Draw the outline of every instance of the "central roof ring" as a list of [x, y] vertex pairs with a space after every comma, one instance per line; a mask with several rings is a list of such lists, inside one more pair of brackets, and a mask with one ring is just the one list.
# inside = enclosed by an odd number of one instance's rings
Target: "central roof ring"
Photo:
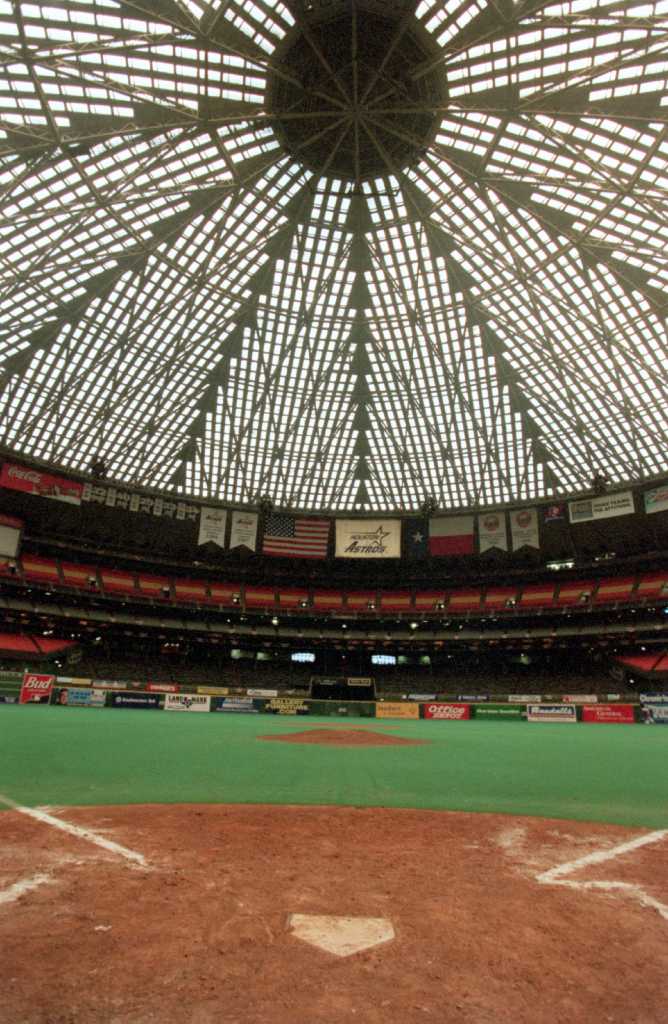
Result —
[[273, 115], [272, 126], [283, 148], [291, 157], [318, 174], [358, 182], [401, 171], [417, 163], [433, 141], [442, 118], [447, 93], [445, 73], [438, 59], [443, 52], [414, 16], [389, 3], [384, 11], [379, 4], [359, 2], [334, 4], [335, 12], [327, 17], [304, 14], [275, 51], [267, 84], [266, 109]]

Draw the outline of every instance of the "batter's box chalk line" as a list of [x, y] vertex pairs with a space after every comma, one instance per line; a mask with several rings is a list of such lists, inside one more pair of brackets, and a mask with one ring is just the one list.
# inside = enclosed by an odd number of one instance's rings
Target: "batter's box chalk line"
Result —
[[576, 881], [566, 877], [583, 868], [594, 866], [621, 857], [642, 847], [660, 842], [668, 836], [668, 829], [654, 831], [608, 849], [594, 852], [579, 858], [554, 867], [535, 876], [536, 881], [540, 884], [565, 887], [576, 890], [618, 892], [633, 899], [644, 907], [656, 910], [668, 922], [668, 906], [654, 898], [639, 885], [614, 880], [588, 881]]
[[11, 903], [16, 901], [23, 896], [45, 884], [52, 883], [54, 880], [51, 874], [44, 873], [40, 873], [28, 878], [23, 879], [0, 891], [0, 905]]
[[103, 849], [107, 852], [124, 859], [136, 868], [149, 869], [150, 867], [144, 856], [138, 852], [127, 848], [111, 840], [90, 829], [75, 825], [53, 815], [42, 809], [26, 807], [18, 804], [7, 796], [0, 794], [0, 804], [41, 823], [66, 833]]

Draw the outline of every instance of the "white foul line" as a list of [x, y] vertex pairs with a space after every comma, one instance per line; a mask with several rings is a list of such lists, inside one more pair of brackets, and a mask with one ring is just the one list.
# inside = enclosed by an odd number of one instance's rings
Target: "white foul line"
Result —
[[0, 891], [0, 904], [10, 903], [19, 899], [22, 895], [35, 889], [41, 885], [53, 881], [52, 877], [47, 874], [38, 874], [30, 878], [24, 879], [8, 887], [7, 889]]
[[574, 889], [588, 890], [621, 891], [635, 898], [644, 906], [653, 908], [668, 921], [668, 906], [655, 899], [639, 886], [634, 884], [616, 881], [575, 881], [562, 877], [583, 868], [609, 861], [647, 845], [659, 842], [668, 836], [668, 829], [654, 831], [606, 850], [600, 850], [563, 864], [559, 865], [537, 875], [536, 880], [541, 884], [558, 885]]
[[94, 844], [111, 853], [122, 857], [144, 868], [149, 867], [143, 855], [105, 838], [91, 830], [69, 823], [38, 809], [22, 806], [0, 793], [0, 803], [16, 811], [42, 823]]

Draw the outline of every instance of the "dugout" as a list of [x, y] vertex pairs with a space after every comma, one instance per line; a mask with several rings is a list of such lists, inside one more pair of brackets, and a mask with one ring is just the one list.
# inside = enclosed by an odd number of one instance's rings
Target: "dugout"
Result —
[[318, 677], [312, 676], [310, 683], [310, 697], [315, 700], [356, 701], [374, 701], [376, 696], [375, 679], [368, 677], [346, 677], [342, 676]]

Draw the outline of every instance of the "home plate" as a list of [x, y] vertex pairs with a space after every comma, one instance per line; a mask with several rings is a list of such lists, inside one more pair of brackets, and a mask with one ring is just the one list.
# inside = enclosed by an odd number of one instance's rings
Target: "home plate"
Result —
[[326, 916], [292, 914], [288, 918], [288, 928], [295, 937], [317, 948], [340, 957], [347, 957], [394, 940], [395, 934], [391, 921], [381, 918]]

